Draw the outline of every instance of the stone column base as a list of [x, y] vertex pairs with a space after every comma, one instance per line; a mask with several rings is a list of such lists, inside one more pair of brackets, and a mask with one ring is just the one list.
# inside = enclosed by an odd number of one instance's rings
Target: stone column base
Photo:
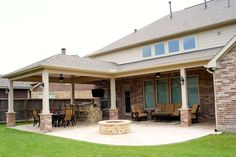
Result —
[[192, 122], [191, 109], [189, 108], [185, 109], [181, 109], [180, 112], [181, 126], [186, 127], [187, 127], [191, 126]]
[[9, 127], [14, 127], [15, 125], [16, 120], [15, 116], [16, 112], [6, 112], [6, 126]]
[[109, 109], [109, 119], [112, 120], [118, 120], [118, 109]]
[[53, 131], [52, 130], [52, 116], [49, 112], [49, 114], [40, 114], [40, 131], [45, 133]]

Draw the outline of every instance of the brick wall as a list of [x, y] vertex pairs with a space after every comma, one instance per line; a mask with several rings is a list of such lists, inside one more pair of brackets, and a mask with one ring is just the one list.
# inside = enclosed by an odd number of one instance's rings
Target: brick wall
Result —
[[[201, 105], [200, 118], [206, 119], [213, 118], [215, 117], [214, 100], [214, 91], [213, 80], [212, 75], [207, 72], [204, 68], [199, 68], [197, 69], [192, 69], [187, 70], [187, 75], [194, 75], [198, 76], [199, 84], [200, 103]], [[122, 78], [116, 80], [116, 94], [117, 98], [116, 98], [118, 109], [119, 107], [119, 117], [122, 118], [124, 117], [124, 108], [125, 108], [122, 101], [122, 86], [125, 84], [129, 84], [130, 88], [131, 105], [132, 104], [139, 104], [141, 108], [144, 108], [144, 95], [143, 97], [144, 80], [148, 80], [152, 79], [153, 81], [156, 79], [155, 74], [149, 74], [151, 75], [146, 75], [138, 76], [134, 77]], [[161, 73], [161, 78], [166, 78], [169, 83], [169, 79], [173, 77], [179, 77], [179, 71], [175, 71], [171, 72]], [[170, 100], [170, 96], [168, 96], [169, 98], [169, 102], [171, 102]], [[155, 92], [155, 88], [154, 86], [154, 90]]]
[[221, 57], [219, 61], [219, 66], [215, 71], [215, 80], [216, 100], [216, 104], [217, 110], [216, 108], [217, 113], [218, 129], [224, 131], [231, 131], [236, 132], [236, 46], [233, 47], [231, 51], [227, 54]]

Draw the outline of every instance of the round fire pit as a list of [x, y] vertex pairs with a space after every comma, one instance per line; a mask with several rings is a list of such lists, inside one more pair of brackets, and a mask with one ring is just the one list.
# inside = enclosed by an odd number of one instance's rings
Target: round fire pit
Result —
[[99, 126], [99, 133], [106, 135], [114, 135], [125, 134], [130, 132], [130, 127], [131, 121], [127, 120], [103, 120], [105, 121], [100, 121], [98, 122]]

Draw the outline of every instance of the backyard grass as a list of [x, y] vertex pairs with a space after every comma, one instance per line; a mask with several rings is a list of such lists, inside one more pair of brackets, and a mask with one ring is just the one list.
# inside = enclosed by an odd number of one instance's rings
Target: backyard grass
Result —
[[144, 146], [138, 147], [116, 146], [103, 145], [84, 142], [49, 136], [39, 134], [24, 132], [12, 129], [6, 128], [5, 125], [0, 125], [0, 157], [236, 157], [236, 134], [230, 134], [210, 135], [205, 137], [190, 141], [177, 144], [166, 145], [158, 146]]

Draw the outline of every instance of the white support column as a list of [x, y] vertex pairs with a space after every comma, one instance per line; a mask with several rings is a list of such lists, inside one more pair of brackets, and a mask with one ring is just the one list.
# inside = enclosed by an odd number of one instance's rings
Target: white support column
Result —
[[118, 111], [116, 107], [116, 89], [115, 82], [115, 78], [111, 78], [110, 81], [110, 92], [111, 106], [109, 112], [109, 119], [112, 120], [117, 120], [118, 118]]
[[47, 71], [43, 71], [42, 74], [42, 81], [44, 86], [43, 88], [43, 92], [42, 90], [43, 94], [43, 101], [42, 110], [42, 114], [48, 114], [50, 113], [49, 108], [49, 75]]
[[110, 95], [111, 101], [111, 108], [109, 109], [116, 109], [116, 91], [115, 87], [116, 89], [115, 84], [115, 80], [116, 79], [112, 78], [110, 80], [110, 93], [111, 97]]
[[14, 111], [14, 94], [13, 81], [10, 80], [9, 83], [8, 89], [9, 87], [8, 96], [8, 112], [6, 112], [6, 121], [7, 127], [11, 127], [15, 126], [15, 122], [16, 120], [15, 115], [16, 113]]
[[181, 87], [182, 101], [182, 107], [183, 109], [187, 109], [188, 108], [188, 104], [187, 89], [187, 80], [185, 68], [181, 68], [180, 71]]
[[71, 104], [74, 104], [75, 102], [75, 83], [71, 83]]
[[8, 98], [8, 111], [9, 113], [13, 113], [14, 111], [14, 106], [13, 108], [14, 104], [14, 94], [13, 85], [13, 81], [10, 80], [9, 82], [9, 86], [8, 89], [9, 87]]
[[180, 71], [181, 86], [182, 102], [182, 109], [180, 111], [181, 126], [185, 127], [189, 127], [192, 123], [192, 118], [191, 111], [188, 107], [188, 103], [187, 88], [187, 80], [185, 68], [181, 68]]

